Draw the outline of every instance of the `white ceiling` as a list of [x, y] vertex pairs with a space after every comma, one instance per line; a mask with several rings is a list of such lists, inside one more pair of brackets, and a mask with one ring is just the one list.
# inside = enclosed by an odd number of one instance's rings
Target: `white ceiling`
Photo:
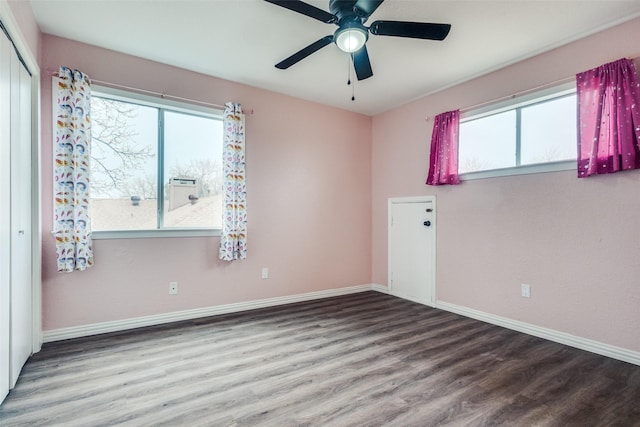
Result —
[[[379, 19], [445, 23], [453, 24], [449, 37], [441, 42], [371, 35], [367, 44], [374, 76], [355, 85], [356, 101], [351, 101], [351, 88], [347, 86], [348, 56], [332, 44], [286, 70], [277, 70], [274, 65], [303, 47], [335, 31], [336, 27], [259, 0], [31, 0], [33, 11], [42, 32], [59, 36], [238, 82], [373, 116], [423, 96], [551, 49], [640, 15], [640, 0], [496, 0], [386, 0], [369, 19], [369, 23]], [[328, 11], [329, 0], [307, 0], [310, 4]]]

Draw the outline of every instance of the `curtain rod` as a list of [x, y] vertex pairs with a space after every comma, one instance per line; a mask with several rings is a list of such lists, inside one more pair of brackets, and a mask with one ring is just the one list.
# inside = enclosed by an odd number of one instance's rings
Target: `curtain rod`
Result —
[[[120, 89], [148, 95], [165, 99], [185, 102], [189, 103], [198, 104], [203, 106], [212, 107], [220, 109], [225, 109], [227, 106], [218, 104], [172, 95], [128, 86], [104, 81], [96, 79], [91, 79], [91, 82], [100, 85], [116, 89]], [[58, 72], [48, 68], [47, 70], [52, 76], [59, 77]], [[254, 110], [252, 109], [247, 112], [251, 115], [254, 115]]]
[[[541, 90], [558, 85], [571, 82], [571, 81], [575, 80], [575, 76], [571, 76], [556, 80], [548, 83], [524, 90], [500, 97], [487, 101], [486, 101], [462, 108], [459, 109], [461, 113], [476, 109], [508, 100], [513, 99], [517, 97], [522, 96]], [[431, 117], [426, 116], [424, 121], [429, 121]]]
[[[459, 109], [461, 113], [467, 112], [473, 110], [486, 106], [529, 94], [541, 90], [573, 81], [575, 80], [575, 75], [560, 79], [528, 89], [494, 99]], [[640, 58], [640, 55], [636, 55], [626, 58], [634, 61]], [[429, 121], [430, 117], [426, 116], [424, 121]]]
[[489, 105], [516, 98], [522, 96], [545, 89], [555, 86], [571, 82], [575, 80], [575, 76], [571, 76], [560, 79], [544, 84], [508, 95], [504, 96], [488, 101], [482, 102], [471, 106], [467, 106], [459, 111], [462, 113]]

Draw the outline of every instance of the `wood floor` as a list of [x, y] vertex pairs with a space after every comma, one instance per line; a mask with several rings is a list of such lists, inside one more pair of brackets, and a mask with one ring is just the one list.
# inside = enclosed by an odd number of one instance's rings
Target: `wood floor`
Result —
[[0, 409], [0, 426], [11, 426], [358, 426], [640, 426], [640, 366], [632, 365], [375, 292], [351, 295], [73, 340], [48, 344], [29, 360], [18, 383]]

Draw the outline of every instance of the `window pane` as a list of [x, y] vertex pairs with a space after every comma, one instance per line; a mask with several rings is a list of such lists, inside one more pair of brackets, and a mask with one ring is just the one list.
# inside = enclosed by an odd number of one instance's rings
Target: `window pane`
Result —
[[164, 227], [191, 228], [201, 227], [221, 229], [222, 185], [222, 141], [223, 133], [221, 120], [173, 112], [165, 112], [164, 165], [165, 196], [164, 209]]
[[158, 109], [92, 96], [91, 201], [92, 229], [96, 231], [105, 230], [137, 230], [157, 228], [157, 121]]
[[459, 147], [459, 173], [463, 173], [484, 170], [496, 169], [516, 166], [515, 138], [516, 132], [516, 114], [514, 109], [505, 112], [465, 122], [460, 124]]
[[528, 164], [543, 163], [575, 159], [577, 139], [576, 132], [576, 96], [572, 95], [526, 107], [521, 109], [521, 164]]

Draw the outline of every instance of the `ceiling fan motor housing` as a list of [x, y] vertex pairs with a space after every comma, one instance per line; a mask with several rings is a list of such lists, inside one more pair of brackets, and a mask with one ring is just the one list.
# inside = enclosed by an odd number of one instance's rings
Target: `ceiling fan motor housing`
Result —
[[358, 11], [355, 7], [357, 2], [354, 0], [330, 0], [329, 5], [330, 12], [337, 17], [339, 21], [338, 24], [340, 27], [344, 22], [351, 21], [356, 21], [362, 24], [365, 22], [368, 17], [363, 17], [359, 16]]
[[367, 41], [369, 36], [368, 29], [363, 25], [368, 17], [364, 17], [355, 6], [356, 0], [330, 0], [329, 4], [330, 12], [338, 18], [337, 24], [339, 28], [334, 32], [334, 42], [341, 50], [348, 53], [352, 53], [361, 49]]

